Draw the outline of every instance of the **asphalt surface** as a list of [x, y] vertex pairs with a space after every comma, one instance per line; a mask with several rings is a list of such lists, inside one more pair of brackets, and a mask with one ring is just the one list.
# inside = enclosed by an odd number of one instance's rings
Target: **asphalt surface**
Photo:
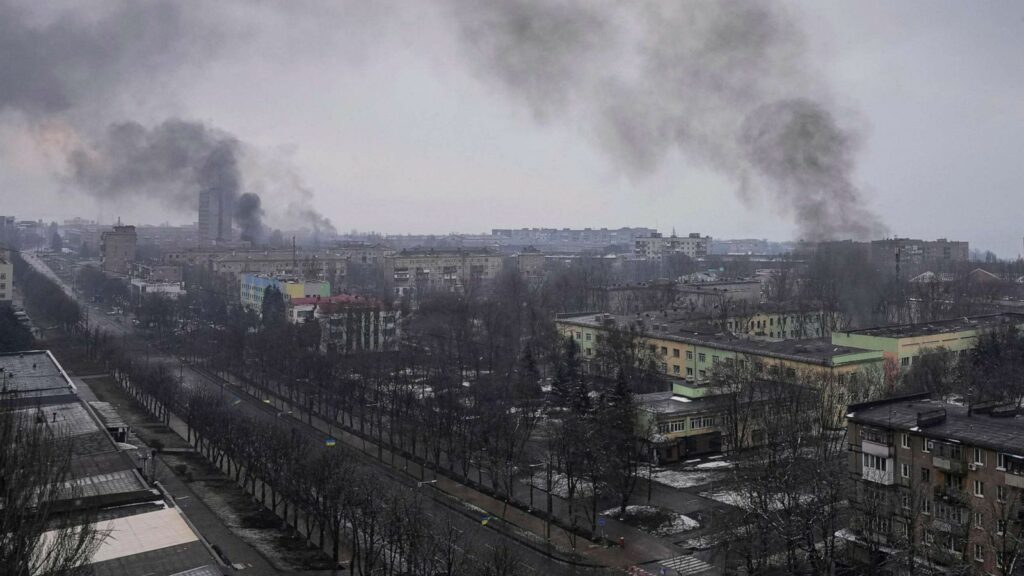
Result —
[[[294, 423], [296, 430], [316, 442], [323, 443], [328, 435], [292, 417], [280, 414], [280, 410], [244, 394], [236, 393], [221, 381], [192, 367], [151, 344], [135, 331], [130, 315], [109, 314], [110, 306], [87, 302], [77, 294], [35, 254], [23, 253], [26, 262], [55, 281], [81, 305], [91, 327], [98, 327], [123, 340], [124, 346], [133, 350], [154, 366], [161, 365], [179, 376], [181, 382], [191, 389], [204, 389], [230, 394], [239, 399], [234, 408], [252, 417], [262, 418], [269, 422], [278, 420], [283, 417]], [[471, 535], [472, 549], [478, 553], [486, 551], [488, 547], [508, 546], [516, 552], [524, 568], [536, 574], [584, 574], [586, 570], [578, 568], [574, 570], [566, 564], [546, 556], [493, 528], [482, 526], [480, 519], [467, 517], [434, 499], [424, 499], [428, 513], [436, 517], [449, 519], [453, 525]], [[417, 481], [366, 455], [363, 460], [379, 469], [391, 481], [417, 490]]]

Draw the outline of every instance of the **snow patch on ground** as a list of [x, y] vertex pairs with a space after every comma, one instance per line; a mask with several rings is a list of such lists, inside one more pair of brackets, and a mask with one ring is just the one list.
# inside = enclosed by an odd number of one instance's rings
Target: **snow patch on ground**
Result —
[[721, 480], [724, 474], [718, 472], [706, 470], [686, 470], [664, 469], [655, 469], [651, 476], [654, 481], [674, 488], [681, 489], [690, 488], [704, 485]]
[[696, 466], [697, 469], [706, 469], [725, 468], [729, 468], [733, 467], [733, 463], [726, 461], [718, 460], [703, 463]]
[[[566, 475], [562, 473], [553, 473], [551, 477], [551, 493], [564, 499], [568, 497], [569, 489], [568, 481]], [[577, 480], [575, 484], [574, 497], [587, 497], [591, 495], [593, 490], [592, 486], [589, 482], [582, 480]], [[548, 486], [548, 479], [547, 472], [542, 470], [535, 473], [532, 477], [532, 483], [535, 489], [546, 490]]]
[[626, 508], [625, 516], [619, 517], [619, 508], [606, 509], [602, 514], [606, 516], [617, 518], [626, 524], [644, 531], [655, 536], [669, 536], [693, 530], [700, 528], [700, 523], [691, 517], [658, 507], [645, 505], [631, 505]]

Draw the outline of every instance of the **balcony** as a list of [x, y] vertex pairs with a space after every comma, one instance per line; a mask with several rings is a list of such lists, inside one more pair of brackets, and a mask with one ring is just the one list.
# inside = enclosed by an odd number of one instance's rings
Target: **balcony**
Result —
[[889, 443], [885, 443], [878, 441], [864, 439], [862, 442], [862, 451], [867, 454], [869, 454], [883, 458], [892, 458], [894, 447]]
[[895, 481], [894, 475], [891, 466], [886, 470], [880, 470], [864, 466], [862, 469], [862, 480], [884, 485], [893, 485]]
[[1024, 489], [1024, 476], [1012, 473], [1008, 471], [1005, 474], [1005, 478], [1004, 482], [1006, 486], [1012, 487], [1020, 489]]
[[936, 485], [934, 488], [935, 499], [951, 504], [962, 504], [968, 501], [968, 495], [963, 491], [957, 487], [953, 486]]
[[933, 456], [932, 461], [933, 467], [947, 472], [951, 474], [962, 475], [965, 473], [965, 467], [963, 462], [959, 460], [955, 460], [938, 456]]

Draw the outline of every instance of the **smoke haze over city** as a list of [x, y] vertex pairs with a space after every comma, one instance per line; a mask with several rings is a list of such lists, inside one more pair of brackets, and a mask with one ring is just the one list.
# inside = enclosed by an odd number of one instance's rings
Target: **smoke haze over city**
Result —
[[0, 3], [0, 199], [12, 213], [49, 220], [79, 215], [95, 219], [183, 223], [194, 221], [195, 192], [210, 175], [208, 151], [228, 156], [228, 177], [247, 212], [236, 215], [240, 226], [260, 235], [275, 228], [309, 227], [426, 233], [477, 232], [497, 227], [627, 225], [706, 230], [719, 237], [860, 238], [890, 235], [960, 237], [1009, 257], [1019, 253], [1020, 236], [1012, 216], [1023, 209], [1020, 124], [1024, 72], [1018, 56], [1023, 13], [1007, 4], [981, 14], [954, 3], [846, 4], [828, 8], [808, 1], [755, 5], [740, 2], [646, 3], [574, 2], [306, 3], [300, 9], [273, 3], [221, 2], [215, 6], [157, 2], [34, 3], [8, 0]]

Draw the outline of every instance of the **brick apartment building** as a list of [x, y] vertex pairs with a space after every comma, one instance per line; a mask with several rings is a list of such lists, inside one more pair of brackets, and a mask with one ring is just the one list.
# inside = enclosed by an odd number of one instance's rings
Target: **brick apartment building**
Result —
[[1023, 573], [1024, 565], [1022, 542], [1024, 523], [1024, 417], [1015, 405], [978, 404], [970, 408], [917, 395], [850, 406], [847, 416], [850, 453], [852, 528], [849, 535], [861, 557], [885, 573], [902, 574], [911, 563], [922, 569], [917, 572], [1002, 575]]

